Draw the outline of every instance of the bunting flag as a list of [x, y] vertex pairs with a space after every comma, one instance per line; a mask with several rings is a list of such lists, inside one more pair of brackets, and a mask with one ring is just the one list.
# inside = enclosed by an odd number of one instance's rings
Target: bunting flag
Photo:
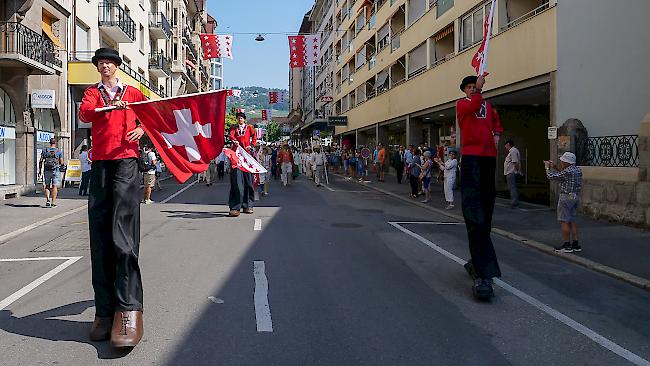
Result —
[[286, 102], [286, 99], [285, 92], [281, 91], [270, 91], [269, 94], [269, 103], [272, 104], [282, 103]]
[[265, 131], [263, 128], [257, 128], [255, 129], [256, 133], [257, 140], [263, 140], [263, 136]]
[[228, 89], [227, 92], [228, 92], [227, 96], [241, 97], [242, 90], [232, 89]]
[[288, 36], [290, 52], [290, 64], [291, 68], [301, 68], [307, 66], [320, 66], [320, 37], [315, 34], [310, 35]]
[[195, 173], [203, 172], [208, 168], [210, 161], [218, 156], [224, 144], [224, 133], [226, 105], [226, 90], [186, 95], [158, 100], [134, 103], [129, 104], [129, 108], [136, 114], [142, 125], [168, 169], [178, 182], [184, 182]]
[[492, 24], [496, 1], [492, 0], [491, 8], [489, 14], [486, 18], [484, 24], [483, 40], [479, 48], [474, 56], [472, 60], [472, 65], [476, 71], [478, 76], [484, 74], [487, 68], [488, 53], [489, 47], [489, 43], [492, 31]]
[[270, 109], [262, 109], [262, 121], [265, 121], [270, 122], [272, 118], [272, 110]]
[[228, 58], [233, 59], [232, 50], [232, 45], [233, 37], [229, 35], [201, 34], [200, 37], [203, 50], [203, 58], [207, 60], [207, 59], [218, 58]]

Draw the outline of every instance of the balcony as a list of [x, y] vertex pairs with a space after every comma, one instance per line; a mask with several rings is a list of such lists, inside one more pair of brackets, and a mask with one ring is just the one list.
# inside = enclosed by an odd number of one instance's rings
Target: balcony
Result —
[[150, 55], [149, 60], [149, 67], [148, 65], [150, 75], [156, 77], [168, 77], [171, 73], [171, 62], [169, 58], [165, 57], [162, 52], [155, 52]]
[[149, 29], [151, 38], [157, 40], [166, 39], [170, 39], [172, 35], [171, 27], [168, 21], [162, 12], [149, 13]]
[[15, 22], [0, 22], [0, 66], [23, 66], [28, 65], [34, 70], [32, 74], [49, 75], [53, 74], [62, 67], [62, 62], [57, 56], [53, 42], [22, 24]]
[[194, 70], [189, 67], [186, 67], [186, 72], [182, 75], [185, 75], [187, 80], [189, 81], [187, 84], [186, 91], [191, 92], [196, 92], [200, 91], [198, 89], [199, 85], [194, 74]]
[[99, 5], [99, 29], [109, 36], [110, 38], [119, 43], [130, 43], [136, 41], [136, 25], [127, 12], [117, 3], [104, 3]]
[[402, 27], [402, 29], [398, 31], [394, 34], [393, 35], [391, 39], [391, 52], [393, 52], [400, 48], [401, 42], [401, 34], [402, 34], [404, 30]]

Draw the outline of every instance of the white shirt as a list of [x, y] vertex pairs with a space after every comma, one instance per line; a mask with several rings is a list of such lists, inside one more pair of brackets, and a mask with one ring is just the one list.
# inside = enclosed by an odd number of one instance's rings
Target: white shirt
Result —
[[118, 79], [117, 78], [117, 82], [114, 87], [110, 88], [109, 88], [101, 81], [99, 82], [98, 87], [99, 88], [104, 88], [111, 99], [114, 99], [118, 91], [123, 90], [124, 86], [122, 82]]
[[86, 172], [91, 170], [91, 164], [89, 160], [87, 151], [84, 151], [80, 153], [79, 158], [82, 172]]
[[147, 159], [149, 164], [153, 166], [154, 167], [146, 172], [148, 174], [154, 174], [155, 176], [156, 170], [155, 163], [157, 160], [155, 153], [153, 151], [149, 151], [147, 154]]
[[315, 166], [320, 166], [324, 165], [325, 160], [323, 154], [321, 153], [312, 153], [311, 158], [311, 163]]
[[516, 168], [516, 164], [521, 162], [520, 161], [520, 154], [519, 150], [515, 147], [513, 146], [509, 151], [509, 152], [504, 162], [504, 175], [512, 174], [518, 172], [518, 169]]
[[456, 159], [449, 159], [445, 162], [444, 167], [445, 165], [444, 177], [447, 178], [451, 177], [455, 178], [456, 176], [456, 172], [458, 165], [458, 164]]

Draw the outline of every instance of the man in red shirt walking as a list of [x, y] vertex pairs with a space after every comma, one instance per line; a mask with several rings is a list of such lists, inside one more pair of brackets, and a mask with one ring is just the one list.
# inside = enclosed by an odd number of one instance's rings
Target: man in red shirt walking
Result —
[[457, 118], [461, 132], [462, 157], [461, 164], [461, 185], [462, 209], [467, 231], [471, 260], [464, 266], [474, 279], [473, 294], [477, 299], [486, 300], [493, 297], [492, 278], [501, 276], [499, 265], [490, 235], [496, 193], [495, 182], [497, 147], [499, 138], [503, 131], [497, 112], [492, 108], [491, 104], [483, 99], [481, 92], [487, 73], [478, 77], [474, 76], [469, 76], [463, 79], [460, 88], [467, 96], [456, 102]]
[[[85, 90], [78, 117], [83, 121], [92, 124], [93, 160], [91, 175], [88, 207], [92, 274], [92, 283], [95, 295], [96, 316], [90, 332], [91, 341], [111, 340], [113, 347], [135, 347], [143, 337], [143, 289], [138, 259], [139, 255], [140, 225], [138, 155], [138, 142], [145, 132], [138, 125], [135, 114], [127, 107], [130, 102], [145, 101], [145, 97], [138, 89], [122, 83], [114, 74], [122, 61], [117, 51], [109, 48], [99, 48], [91, 60], [102, 77], [100, 82]], [[112, 106], [117, 109], [104, 112], [95, 112], [95, 108]]]
[[[245, 214], [252, 214], [255, 197], [255, 192], [251, 173], [245, 172], [233, 166], [230, 173], [230, 180], [231, 184], [229, 198], [230, 217], [237, 217], [242, 209]], [[229, 135], [234, 144], [233, 149], [235, 152], [238, 146], [242, 146], [248, 153], [252, 153], [251, 146], [256, 147], [256, 133], [254, 127], [246, 123], [246, 115], [242, 112], [237, 112], [236, 116], [238, 124], [231, 129]]]

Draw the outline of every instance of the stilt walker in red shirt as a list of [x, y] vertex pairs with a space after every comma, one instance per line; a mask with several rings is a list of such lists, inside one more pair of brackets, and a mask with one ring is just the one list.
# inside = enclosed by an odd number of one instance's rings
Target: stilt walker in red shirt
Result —
[[497, 147], [499, 138], [503, 131], [497, 112], [493, 109], [490, 103], [484, 100], [481, 94], [487, 72], [479, 77], [469, 76], [463, 79], [460, 88], [467, 96], [457, 101], [456, 108], [458, 121], [461, 132], [462, 157], [461, 164], [461, 184], [462, 210], [466, 225], [471, 259], [464, 267], [474, 279], [473, 293], [476, 298], [482, 300], [490, 299], [494, 294], [492, 284], [492, 278], [501, 276], [499, 265], [490, 235], [496, 193], [495, 182]]
[[[230, 180], [231, 184], [229, 198], [230, 217], [238, 217], [241, 211], [246, 214], [252, 214], [255, 198], [255, 190], [253, 184], [253, 178], [251, 173], [245, 172], [233, 166], [230, 173]], [[253, 126], [246, 123], [246, 116], [244, 112], [237, 112], [236, 116], [238, 124], [231, 129], [229, 135], [234, 145], [233, 150], [237, 150], [238, 146], [243, 147], [250, 155], [253, 152], [251, 148], [256, 146], [256, 139], [257, 135]]]
[[[89, 223], [92, 275], [96, 312], [90, 335], [92, 341], [110, 340], [113, 347], [135, 347], [143, 337], [143, 288], [138, 260], [139, 256], [140, 226], [138, 154], [138, 142], [145, 132], [139, 127], [134, 112], [126, 107], [129, 103], [144, 101], [145, 97], [138, 89], [122, 83], [115, 75], [122, 61], [117, 51], [107, 48], [99, 48], [91, 59], [101, 76], [101, 81], [84, 92], [79, 114], [81, 120], [92, 124], [93, 159], [89, 195]], [[116, 109], [96, 113], [95, 108], [112, 106]]]

